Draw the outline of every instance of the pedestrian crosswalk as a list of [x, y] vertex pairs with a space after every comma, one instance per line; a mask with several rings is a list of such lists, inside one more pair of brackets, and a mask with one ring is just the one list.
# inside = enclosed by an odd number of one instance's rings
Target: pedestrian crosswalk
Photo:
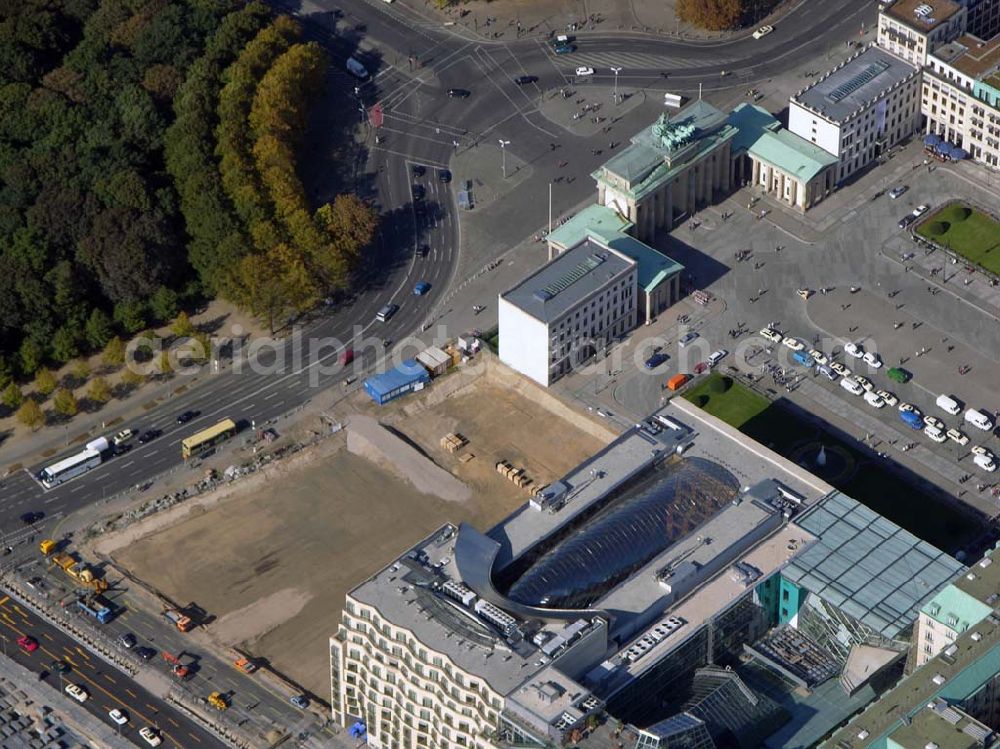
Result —
[[723, 68], [727, 62], [720, 59], [709, 62], [674, 56], [659, 55], [652, 53], [632, 53], [615, 51], [603, 52], [588, 52], [584, 49], [580, 49], [575, 53], [565, 58], [565, 63], [571, 63], [574, 68], [579, 66], [592, 67], [599, 73], [612, 67], [621, 67], [626, 74], [630, 69], [638, 70], [669, 71], [692, 68], [703, 68], [715, 65]]

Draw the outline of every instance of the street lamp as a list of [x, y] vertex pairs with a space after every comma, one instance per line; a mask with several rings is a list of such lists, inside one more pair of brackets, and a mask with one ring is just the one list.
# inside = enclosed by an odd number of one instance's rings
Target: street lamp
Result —
[[506, 179], [506, 171], [505, 160], [506, 146], [510, 145], [510, 141], [508, 140], [499, 139], [499, 144], [502, 154], [502, 173], [503, 179]]
[[618, 74], [622, 71], [622, 67], [610, 67], [611, 71], [613, 72], [615, 77], [614, 82], [614, 88], [613, 99], [617, 105], [618, 101]]

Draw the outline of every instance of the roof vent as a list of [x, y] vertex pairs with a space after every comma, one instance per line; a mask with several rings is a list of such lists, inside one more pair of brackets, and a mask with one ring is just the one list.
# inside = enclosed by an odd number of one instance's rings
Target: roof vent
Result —
[[977, 578], [975, 574], [971, 572], [969, 572], [966, 576], [966, 580], [973, 581], [977, 579]]
[[934, 11], [931, 5], [924, 3], [914, 8], [914, 14], [921, 18], [925, 18], [930, 15]]
[[939, 745], [937, 743], [933, 742], [929, 742], [925, 745], [925, 749], [939, 749]]
[[870, 734], [868, 730], [863, 729], [857, 734], [857, 738], [860, 740], [864, 740], [868, 738]]
[[933, 683], [939, 686], [943, 685], [945, 683], [946, 679], [942, 674], [938, 673], [931, 678]]
[[991, 566], [993, 560], [989, 557], [985, 557], [979, 561], [979, 567], [984, 568]]
[[982, 639], [982, 635], [978, 632], [973, 632], [971, 635], [971, 639], [976, 642], [978, 642]]

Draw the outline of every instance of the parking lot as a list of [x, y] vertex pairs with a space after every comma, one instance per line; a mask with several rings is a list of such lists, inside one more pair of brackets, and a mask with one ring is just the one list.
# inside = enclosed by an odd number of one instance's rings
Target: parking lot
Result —
[[[947, 259], [926, 253], [897, 224], [921, 204], [933, 208], [951, 199], [1000, 200], [991, 184], [975, 182], [975, 170], [941, 166], [928, 173], [919, 144], [912, 144], [853, 184], [840, 190], [803, 217], [748, 188], [657, 240], [657, 245], [685, 266], [696, 287], [712, 295], [711, 303], [700, 306], [689, 295], [650, 326], [640, 329], [615, 348], [621, 353], [609, 366], [593, 367], [555, 386], [585, 402], [616, 413], [625, 421], [634, 420], [662, 404], [666, 379], [678, 372], [690, 373], [713, 351], [724, 347], [732, 353], [721, 363], [757, 376], [768, 363], [785, 369], [787, 380], [764, 383], [778, 395], [795, 401], [876, 449], [888, 452], [915, 472], [992, 515], [1000, 508], [991, 491], [1000, 474], [975, 468], [970, 450], [975, 444], [1000, 453], [998, 438], [934, 407], [941, 393], [989, 415], [998, 413], [995, 368], [1000, 356], [1000, 298], [983, 277], [953, 263], [935, 274], [935, 264]], [[770, 323], [803, 341], [805, 351], [816, 348], [906, 403], [969, 436], [969, 445], [935, 441], [901, 421], [898, 406], [875, 408], [828, 379], [809, 373], [790, 359], [791, 350], [764, 340], [758, 332]], [[852, 341], [879, 356], [884, 365], [878, 369], [843, 354], [843, 345]], [[663, 345], [668, 361], [650, 372], [642, 364], [654, 345]], [[914, 375], [907, 384], [890, 382], [887, 371], [900, 366]], [[682, 350], [676, 342], [688, 330], [699, 332], [699, 339]], [[897, 184], [908, 188], [894, 200], [886, 193]], [[746, 205], [755, 199], [754, 211], [767, 210], [764, 220], [754, 217]], [[896, 446], [917, 445], [904, 453]]]

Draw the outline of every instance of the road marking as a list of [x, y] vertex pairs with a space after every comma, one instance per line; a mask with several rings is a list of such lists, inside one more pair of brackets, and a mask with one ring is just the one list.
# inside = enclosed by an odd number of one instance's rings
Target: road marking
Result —
[[103, 673], [104, 678], [106, 679], [112, 683], [117, 683], [114, 678], [110, 676], [111, 675], [105, 673], [104, 675]]
[[201, 742], [200, 738], [189, 732], [188, 731], [188, 735], [192, 738], [201, 743]]
[[125, 463], [120, 466], [123, 469], [128, 467], [134, 464], [135, 460], [131, 460], [131, 461]]
[[0, 606], [1, 606], [10, 600], [10, 596], [4, 596], [0, 601]]
[[55, 642], [54, 638], [49, 634], [47, 632], [43, 632], [42, 635], [47, 639], [52, 642]]
[[128, 688], [127, 689], [126, 687], [124, 691], [132, 697], [136, 699], [138, 699], [138, 698], [135, 692]]
[[167, 719], [169, 723], [170, 723], [177, 728], [180, 728], [180, 725], [178, 723], [168, 716]]
[[278, 395], [280, 391], [276, 391], [264, 397], [263, 400], [268, 400]]

